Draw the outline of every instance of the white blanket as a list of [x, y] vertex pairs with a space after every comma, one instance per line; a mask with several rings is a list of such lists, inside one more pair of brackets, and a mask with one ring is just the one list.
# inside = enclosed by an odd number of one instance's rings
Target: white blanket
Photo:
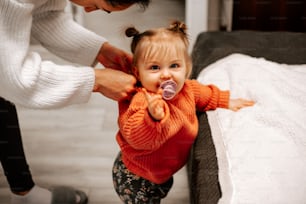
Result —
[[246, 204], [306, 204], [306, 65], [292, 65], [280, 64], [260, 58], [255, 58], [240, 54], [233, 54], [210, 65], [201, 72], [197, 80], [204, 84], [213, 83], [222, 89], [231, 91], [231, 98], [241, 97], [254, 100], [256, 104], [252, 107], [244, 108], [237, 112], [223, 109], [208, 112], [208, 117], [217, 154], [219, 169], [219, 177], [222, 193], [222, 197], [219, 203]]

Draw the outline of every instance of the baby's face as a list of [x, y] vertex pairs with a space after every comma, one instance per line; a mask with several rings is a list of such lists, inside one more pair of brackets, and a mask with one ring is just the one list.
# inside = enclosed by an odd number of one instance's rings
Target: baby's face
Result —
[[150, 58], [145, 59], [139, 58], [137, 64], [136, 70], [136, 75], [144, 88], [150, 92], [157, 93], [159, 90], [162, 83], [169, 80], [176, 82], [176, 94], [181, 90], [184, 84], [186, 77], [186, 73], [187, 71], [185, 59], [181, 56], [177, 56], [177, 52], [173, 53], [168, 53], [165, 55], [160, 54]]

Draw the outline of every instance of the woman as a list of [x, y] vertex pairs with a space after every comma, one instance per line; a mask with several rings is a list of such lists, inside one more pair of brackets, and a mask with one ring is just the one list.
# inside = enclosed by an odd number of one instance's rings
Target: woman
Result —
[[[16, 109], [10, 102], [30, 108], [48, 109], [61, 107], [73, 104], [84, 103], [88, 101], [93, 90], [115, 100], [120, 100], [127, 97], [134, 90], [135, 78], [123, 72], [130, 68], [131, 56], [123, 51], [111, 45], [103, 38], [73, 22], [72, 18], [64, 12], [66, 1], [60, 0], [0, 0], [0, 34], [1, 38], [0, 51], [0, 118], [1, 122], [0, 145], [0, 157], [3, 168], [12, 192], [11, 203], [16, 204], [20, 203], [24, 204], [87, 203], [87, 197], [83, 192], [65, 187], [54, 188], [52, 192], [35, 185], [28, 167], [23, 151]], [[109, 12], [125, 10], [133, 4], [137, 4], [145, 8], [149, 5], [149, 0], [71, 0], [71, 2], [83, 7], [86, 12], [97, 10], [103, 10]], [[70, 65], [58, 65], [51, 62], [43, 61], [38, 53], [28, 52], [31, 38], [35, 39], [51, 52], [69, 61], [80, 64], [78, 67]], [[91, 68], [98, 62], [102, 63], [107, 69], [95, 69]]]

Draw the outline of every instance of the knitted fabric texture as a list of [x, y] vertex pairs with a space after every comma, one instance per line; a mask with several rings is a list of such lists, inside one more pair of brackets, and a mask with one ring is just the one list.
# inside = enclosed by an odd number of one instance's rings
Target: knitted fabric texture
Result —
[[[72, 16], [64, 10], [67, 1], [59, 0], [29, 0], [25, 1], [9, 0], [0, 0], [0, 34], [1, 38], [0, 49], [0, 96], [16, 104], [31, 108], [54, 108], [61, 107], [72, 104], [84, 103], [88, 101], [91, 95], [94, 82], [94, 70], [90, 67], [94, 61], [102, 45], [106, 40], [92, 32], [87, 30], [72, 20]], [[35, 52], [28, 52], [31, 50], [30, 43], [32, 37], [52, 53], [69, 61], [83, 65], [78, 67], [71, 65], [60, 65], [47, 61], [43, 60], [39, 54]]]
[[148, 105], [143, 91], [137, 92], [131, 101], [123, 101], [119, 103], [119, 117], [118, 121], [120, 130], [117, 135], [117, 141], [121, 148], [123, 161], [129, 170], [138, 175], [155, 183], [160, 184], [166, 181], [176, 172], [185, 165], [192, 145], [197, 134], [198, 128], [198, 123], [196, 115], [196, 111], [202, 111], [213, 110], [218, 107], [227, 108], [229, 99], [229, 92], [220, 90], [215, 86], [211, 85], [207, 86], [201, 84], [194, 80], [186, 80], [185, 84], [183, 88], [174, 99], [165, 102], [165, 117], [160, 121], [154, 120], [150, 115], [147, 109]]
[[207, 113], [218, 160], [218, 170], [219, 183], [223, 195], [218, 204], [255, 203], [305, 203], [306, 197], [306, 179], [305, 175], [306, 169], [306, 139], [305, 135], [306, 131], [305, 123], [306, 119], [306, 64], [296, 65], [281, 64], [264, 59], [240, 54], [232, 54], [215, 62], [207, 67], [200, 73], [198, 78], [199, 82], [213, 83], [224, 89], [230, 89], [232, 98], [238, 96], [255, 100], [255, 105], [236, 112], [228, 111], [221, 109]]

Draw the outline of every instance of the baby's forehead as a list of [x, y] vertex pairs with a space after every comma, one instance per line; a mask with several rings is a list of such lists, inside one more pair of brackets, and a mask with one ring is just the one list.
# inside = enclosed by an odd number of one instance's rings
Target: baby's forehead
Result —
[[166, 46], [152, 45], [154, 46], [149, 46], [145, 48], [144, 49], [141, 53], [141, 57], [144, 59], [148, 59], [153, 60], [153, 59], [170, 58], [180, 58], [184, 56], [184, 52], [182, 49], [178, 49], [175, 45], [170, 46]]
[[136, 58], [140, 58], [142, 59], [140, 60], [156, 58], [154, 59], [177, 57], [184, 57], [186, 51], [186, 47], [184, 43], [181, 39], [174, 37], [171, 38], [164, 35], [158, 35], [154, 36], [151, 36], [146, 39], [142, 39], [141, 41], [136, 48], [136, 52], [134, 53]]

